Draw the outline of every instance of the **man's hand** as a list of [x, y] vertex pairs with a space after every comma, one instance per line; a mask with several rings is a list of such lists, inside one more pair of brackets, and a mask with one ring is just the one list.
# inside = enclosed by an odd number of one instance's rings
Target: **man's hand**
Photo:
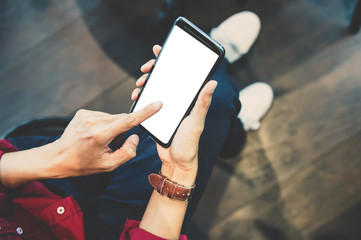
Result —
[[51, 178], [58, 178], [85, 175], [111, 171], [115, 169], [132, 158], [136, 156], [136, 150], [139, 139], [137, 135], [133, 135], [128, 138], [120, 149], [113, 151], [108, 146], [117, 135], [124, 134], [128, 130], [137, 125], [157, 112], [162, 106], [161, 101], [150, 105], [139, 111], [128, 114], [121, 114], [113, 115], [99, 112], [84, 110], [79, 110], [59, 140], [41, 147], [23, 151], [8, 153], [4, 154], [1, 159], [0, 178], [4, 185], [11, 187], [15, 187], [30, 181]]
[[69, 125], [60, 139], [54, 143], [67, 156], [62, 159], [70, 159], [68, 160], [62, 160], [56, 163], [57, 166], [65, 170], [61, 171], [72, 176], [87, 175], [95, 173], [113, 171], [121, 165], [136, 156], [136, 150], [139, 140], [137, 135], [130, 136], [124, 143], [122, 147], [113, 152], [108, 146], [114, 138], [120, 134], [125, 135], [126, 131], [136, 126], [157, 112], [163, 106], [158, 102], [148, 106], [141, 110], [128, 114], [121, 114], [113, 115], [101, 112], [97, 112], [85, 110], [79, 110]]
[[[211, 103], [212, 95], [217, 85], [217, 81], [209, 81], [202, 90], [192, 111], [182, 122], [175, 135], [171, 145], [169, 148], [164, 148], [158, 144], [157, 145], [158, 154], [162, 162], [162, 168], [161, 170], [162, 174], [174, 181], [184, 185], [190, 186], [194, 183], [197, 172], [198, 162], [198, 146], [200, 137], [204, 127], [205, 118]], [[136, 84], [137, 88], [132, 92], [132, 101], [137, 100], [140, 90], [139, 88], [143, 86], [148, 75], [154, 64], [155, 60], [153, 58], [141, 67], [141, 71], [146, 74], [139, 78]], [[156, 57], [160, 54], [161, 47], [155, 44], [153, 51]]]

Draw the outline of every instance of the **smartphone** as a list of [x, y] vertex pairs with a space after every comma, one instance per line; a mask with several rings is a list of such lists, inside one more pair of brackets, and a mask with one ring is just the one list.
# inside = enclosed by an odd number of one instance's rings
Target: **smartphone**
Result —
[[154, 115], [140, 124], [140, 127], [146, 131], [154, 140], [164, 147], [169, 147], [176, 132], [183, 119], [190, 113], [202, 88], [211, 77], [222, 60], [225, 52], [223, 47], [184, 17], [179, 17], [173, 25], [162, 47], [162, 49], [156, 60], [153, 68], [139, 94], [138, 98], [132, 105], [130, 112], [136, 111], [141, 109], [149, 104], [160, 100], [163, 104], [162, 109]]

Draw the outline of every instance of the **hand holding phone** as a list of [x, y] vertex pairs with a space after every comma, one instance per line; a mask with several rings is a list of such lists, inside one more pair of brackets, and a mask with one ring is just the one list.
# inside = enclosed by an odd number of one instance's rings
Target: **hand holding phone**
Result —
[[[204, 87], [200, 93], [193, 109], [191, 113], [183, 120], [178, 129], [169, 148], [165, 148], [158, 144], [157, 145], [157, 150], [160, 158], [163, 164], [161, 170], [162, 174], [183, 185], [191, 186], [194, 182], [197, 171], [198, 144], [200, 136], [204, 127], [204, 123], [208, 109], [211, 103], [212, 95], [217, 84], [217, 81], [209, 81]], [[144, 86], [145, 80], [148, 74], [152, 68], [155, 60], [151, 60], [142, 66], [141, 70], [146, 74], [140, 77], [136, 83], [137, 89], [134, 90], [132, 94], [132, 100], [134, 101], [138, 99], [140, 88]], [[155, 55], [157, 57], [161, 49], [161, 48], [158, 44], [152, 48]]]
[[140, 126], [158, 143], [164, 147], [169, 146], [181, 122], [190, 112], [200, 91], [209, 79], [223, 58], [224, 54], [224, 48], [217, 43], [185, 18], [180, 17], [175, 22], [167, 38], [150, 74], [147, 76], [143, 87], [139, 93], [139, 97], [132, 106], [131, 111], [136, 111], [148, 104], [159, 100], [163, 102], [163, 107], [157, 114], [143, 122]]

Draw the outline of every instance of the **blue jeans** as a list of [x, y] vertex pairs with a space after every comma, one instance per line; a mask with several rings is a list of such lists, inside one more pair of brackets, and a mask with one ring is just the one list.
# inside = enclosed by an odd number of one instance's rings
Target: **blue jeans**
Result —
[[[151, 173], [156, 173], [160, 170], [161, 164], [157, 152], [155, 142], [139, 128], [135, 127], [128, 132], [128, 136], [135, 133], [141, 138], [137, 151], [137, 156], [114, 171], [110, 173], [60, 179], [52, 179], [41, 181], [52, 191], [62, 196], [73, 195], [78, 202], [84, 213], [84, 222], [88, 239], [118, 239], [127, 218], [140, 220], [144, 212], [153, 189], [149, 183], [147, 176]], [[228, 64], [225, 60], [219, 67], [212, 78], [218, 81], [218, 85], [214, 93], [212, 102], [206, 119], [204, 131], [200, 139], [199, 154], [199, 168], [196, 183], [196, 189], [188, 207], [182, 231], [184, 233], [200, 199], [211, 174], [214, 165], [222, 149], [234, 150], [239, 151], [245, 142], [245, 133], [241, 123], [237, 117], [241, 107], [238, 97], [239, 89], [228, 73]], [[38, 136], [11, 138], [11, 142], [21, 150], [32, 148], [46, 144], [57, 139]]]

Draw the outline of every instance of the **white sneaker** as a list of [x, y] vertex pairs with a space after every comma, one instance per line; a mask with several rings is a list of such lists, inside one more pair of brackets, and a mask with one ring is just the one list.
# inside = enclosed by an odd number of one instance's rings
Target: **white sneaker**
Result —
[[241, 110], [238, 116], [243, 124], [243, 126], [246, 131], [251, 130], [256, 130], [260, 128], [260, 121], [264, 115], [268, 112], [272, 104], [273, 98], [273, 90], [268, 84], [260, 82], [252, 84], [241, 90], [239, 94], [239, 98], [242, 104]]
[[243, 11], [235, 14], [228, 18], [224, 21], [217, 27], [212, 29], [210, 35], [213, 38], [222, 45], [225, 49], [226, 53], [225, 57], [231, 64], [237, 60], [243, 55], [247, 53], [255, 41], [259, 34], [261, 26], [261, 23], [259, 18], [255, 13], [247, 11]]

